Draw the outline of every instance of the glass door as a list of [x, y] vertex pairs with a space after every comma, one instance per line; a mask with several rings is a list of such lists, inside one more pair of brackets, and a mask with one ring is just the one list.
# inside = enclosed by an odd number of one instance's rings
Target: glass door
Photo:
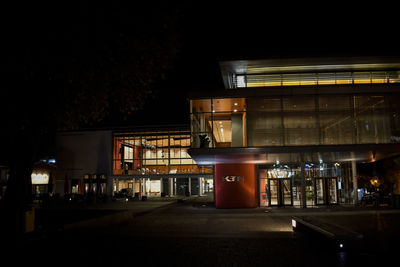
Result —
[[338, 204], [338, 193], [337, 186], [337, 178], [327, 178], [328, 196], [328, 203], [331, 204]]
[[338, 204], [338, 187], [337, 178], [335, 177], [325, 177], [327, 178], [317, 177], [319, 178], [315, 178], [314, 191], [315, 189], [315, 201], [317, 205], [323, 205]]
[[269, 206], [292, 206], [293, 204], [292, 189], [291, 179], [281, 179], [277, 178], [279, 179], [268, 179], [268, 194]]
[[292, 192], [291, 180], [289, 179], [284, 179], [280, 181], [281, 185], [282, 193], [282, 205], [289, 205], [289, 206], [293, 205]]
[[278, 206], [279, 204], [280, 193], [279, 190], [279, 180], [277, 179], [268, 179], [269, 203], [270, 206]]
[[315, 201], [316, 205], [324, 205], [325, 203], [325, 199], [324, 180], [326, 179], [322, 178], [315, 178]]

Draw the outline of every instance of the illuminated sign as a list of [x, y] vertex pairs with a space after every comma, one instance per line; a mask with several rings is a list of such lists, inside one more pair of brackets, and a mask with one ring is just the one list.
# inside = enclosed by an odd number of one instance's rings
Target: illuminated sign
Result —
[[32, 185], [43, 184], [48, 184], [49, 182], [49, 175], [46, 173], [32, 173], [31, 177]]
[[225, 176], [222, 178], [223, 182], [235, 182], [244, 181], [244, 176]]

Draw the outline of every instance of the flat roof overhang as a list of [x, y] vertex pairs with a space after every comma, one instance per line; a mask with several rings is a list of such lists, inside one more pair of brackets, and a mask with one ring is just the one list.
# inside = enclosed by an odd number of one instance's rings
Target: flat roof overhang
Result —
[[383, 71], [400, 70], [400, 58], [396, 57], [342, 57], [320, 58], [310, 58], [263, 59], [253, 60], [236, 60], [220, 61], [220, 67], [223, 81], [226, 88], [229, 87], [228, 77], [233, 73], [237, 75], [260, 74], [279, 74], [298, 73], [317, 72], [370, 71]]
[[220, 61], [220, 67], [223, 74], [227, 72], [238, 74], [249, 74], [272, 73], [287, 73], [302, 72], [341, 71], [345, 70], [356, 71], [387, 70], [396, 69], [400, 68], [400, 57], [328, 57], [324, 58], [316, 57], [311, 57], [307, 58], [264, 59], [236, 60]]
[[193, 148], [188, 150], [188, 152], [198, 165], [206, 165], [230, 163], [274, 164], [278, 161], [281, 164], [285, 164], [305, 162], [315, 162], [317, 163], [321, 161], [326, 162], [348, 162], [352, 161], [363, 162], [372, 162], [400, 154], [400, 144], [373, 144], [351, 145], [323, 145], [301, 146], [260, 147], [242, 147], [220, 148]]

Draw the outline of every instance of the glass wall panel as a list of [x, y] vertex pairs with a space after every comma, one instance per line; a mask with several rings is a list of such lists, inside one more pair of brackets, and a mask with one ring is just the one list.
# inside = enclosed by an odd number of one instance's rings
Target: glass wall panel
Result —
[[400, 72], [398, 71], [390, 71], [392, 72], [388, 72], [387, 74], [389, 82], [390, 83], [400, 83]]
[[390, 122], [391, 133], [390, 140], [392, 142], [400, 142], [400, 96], [395, 96], [391, 95], [393, 96], [387, 97], [388, 103], [388, 115]]
[[390, 121], [386, 111], [386, 104], [384, 96], [354, 96], [355, 113], [355, 117], [357, 128], [357, 139], [358, 143], [385, 143], [390, 142]]
[[285, 86], [297, 86], [301, 85], [301, 75], [299, 74], [283, 74], [282, 77], [282, 85]]
[[212, 112], [211, 107], [211, 99], [201, 99], [199, 100], [191, 100], [191, 113], [207, 113]]
[[353, 141], [354, 131], [354, 127], [350, 104], [351, 100], [350, 96], [319, 96], [319, 120], [321, 136], [321, 144], [351, 144]]
[[376, 95], [324, 95], [320, 96], [292, 96], [264, 98], [249, 98], [247, 102], [247, 146], [274, 146], [297, 145], [323, 145], [381, 143], [400, 142], [400, 98], [393, 95], [388, 96]]
[[353, 75], [353, 80], [354, 84], [367, 84], [372, 83], [372, 77], [370, 72], [354, 72]]
[[[199, 100], [192, 100], [191, 104], [192, 110], [191, 119], [192, 147], [198, 148], [219, 147], [232, 147], [230, 146], [240, 147], [246, 145], [246, 103], [244, 98], [225, 98], [223, 99]], [[209, 110], [205, 103], [210, 103], [210, 108], [211, 112], [203, 112], [203, 110]]]
[[319, 136], [316, 121], [315, 96], [297, 96], [295, 97], [285, 97], [282, 99], [283, 105], [283, 124], [285, 135], [285, 145], [302, 145], [319, 144]]
[[212, 137], [212, 125], [211, 127], [212, 119], [212, 113], [193, 113], [195, 114], [191, 114], [191, 128], [192, 138], [191, 136], [192, 141], [191, 143], [192, 147], [200, 148], [204, 148], [211, 147], [213, 146], [211, 135]]
[[285, 114], [284, 118], [285, 138], [285, 145], [313, 145], [319, 143], [319, 139], [318, 130], [316, 127], [316, 116], [312, 114], [292, 114], [288, 113], [290, 114]]
[[357, 72], [351, 72], [309, 73], [278, 74], [253, 74], [237, 76], [236, 81], [237, 87], [243, 88], [244, 87], [260, 87], [283, 86], [293, 86], [316, 85], [355, 84], [366, 84], [400, 83], [400, 73], [397, 71], [389, 71], [391, 72], [379, 71], [372, 72], [364, 71], [365, 72], [359, 71]]
[[336, 84], [336, 78], [335, 73], [319, 73], [318, 76], [318, 85], [323, 85]]
[[335, 73], [335, 80], [336, 84], [351, 84], [353, 83], [353, 79], [352, 74], [351, 72], [337, 72], [339, 73]]
[[247, 119], [248, 125], [247, 138], [248, 146], [272, 146], [283, 145], [283, 119], [281, 109], [281, 98], [259, 99], [254, 98], [250, 98], [248, 101], [248, 106]]
[[155, 132], [150, 135], [135, 135], [119, 137], [114, 137], [113, 170], [114, 175], [132, 175], [155, 174], [182, 173], [212, 173], [206, 168], [199, 169], [196, 164], [191, 158], [187, 151], [190, 147], [190, 135], [187, 131], [185, 134], [174, 133], [170, 134], [164, 134]]

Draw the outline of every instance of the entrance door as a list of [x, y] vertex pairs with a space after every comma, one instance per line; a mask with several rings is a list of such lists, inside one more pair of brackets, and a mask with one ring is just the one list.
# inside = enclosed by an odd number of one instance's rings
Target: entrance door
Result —
[[319, 178], [315, 178], [314, 188], [315, 194], [315, 201], [316, 205], [323, 205], [338, 204], [338, 192], [337, 187], [338, 189], [337, 178], [335, 177], [330, 177], [326, 178], [318, 177]]
[[269, 194], [268, 195], [269, 205], [272, 206], [292, 206], [293, 204], [292, 191], [291, 179], [268, 179], [268, 190]]

